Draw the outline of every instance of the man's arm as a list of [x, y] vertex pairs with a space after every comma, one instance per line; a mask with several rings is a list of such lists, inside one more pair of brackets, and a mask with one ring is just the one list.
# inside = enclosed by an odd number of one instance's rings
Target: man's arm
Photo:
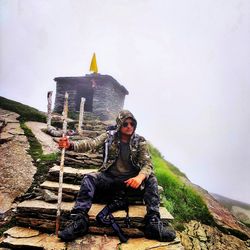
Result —
[[151, 160], [151, 156], [149, 152], [148, 146], [146, 141], [145, 138], [142, 137], [139, 143], [139, 148], [138, 163], [141, 168], [139, 175], [142, 174], [144, 174], [148, 179], [149, 175], [153, 172], [153, 165]]
[[85, 152], [87, 151], [96, 149], [102, 146], [108, 136], [108, 135], [106, 132], [93, 139], [86, 139], [78, 141], [73, 142], [68, 140], [67, 137], [61, 138], [59, 141], [59, 147], [61, 148], [65, 147], [66, 149], [71, 150], [78, 152]]
[[147, 179], [149, 176], [153, 171], [153, 166], [151, 161], [151, 157], [149, 152], [148, 147], [146, 140], [142, 137], [139, 143], [139, 150], [138, 159], [138, 163], [141, 167], [141, 169], [139, 173], [136, 177], [131, 178], [125, 181], [126, 185], [136, 189], [140, 186], [144, 179]]

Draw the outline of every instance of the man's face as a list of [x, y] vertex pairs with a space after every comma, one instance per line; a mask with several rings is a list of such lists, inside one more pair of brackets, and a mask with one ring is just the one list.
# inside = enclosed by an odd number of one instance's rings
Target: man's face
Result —
[[135, 128], [135, 123], [133, 119], [129, 118], [127, 118], [124, 122], [122, 126], [121, 127], [120, 131], [122, 134], [131, 136], [134, 132]]

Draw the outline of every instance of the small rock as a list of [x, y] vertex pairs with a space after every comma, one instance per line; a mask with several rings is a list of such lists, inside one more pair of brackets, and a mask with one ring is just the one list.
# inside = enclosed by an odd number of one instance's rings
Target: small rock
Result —
[[15, 227], [11, 228], [5, 232], [4, 231], [4, 235], [10, 235], [11, 237], [20, 238], [26, 238], [39, 235], [39, 231], [31, 229], [24, 228], [20, 227]]
[[57, 197], [58, 199], [57, 195], [56, 195], [52, 192], [51, 191], [46, 189], [42, 189], [42, 193], [44, 194], [42, 194], [45, 201], [49, 202], [53, 202], [57, 201]]
[[250, 239], [249, 239], [245, 242], [247, 247], [250, 247]]

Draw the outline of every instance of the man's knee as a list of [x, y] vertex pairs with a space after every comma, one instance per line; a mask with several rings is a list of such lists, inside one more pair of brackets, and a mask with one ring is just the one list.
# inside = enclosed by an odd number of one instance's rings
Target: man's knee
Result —
[[83, 185], [90, 184], [95, 186], [98, 178], [98, 174], [100, 173], [94, 173], [96, 172], [92, 173], [84, 174], [82, 180], [81, 184]]
[[152, 175], [154, 174], [150, 175], [148, 179], [147, 179], [145, 183], [144, 196], [144, 201], [148, 203], [153, 204], [155, 206], [157, 205], [158, 207], [159, 199], [158, 182], [155, 176], [156, 175]]
[[149, 187], [152, 188], [156, 188], [158, 191], [158, 182], [156, 176], [153, 174], [151, 174], [145, 181], [145, 188]]

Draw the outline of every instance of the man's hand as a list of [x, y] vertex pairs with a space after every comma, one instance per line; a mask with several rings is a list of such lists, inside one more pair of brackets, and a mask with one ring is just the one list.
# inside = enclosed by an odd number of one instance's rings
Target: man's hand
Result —
[[58, 142], [59, 146], [59, 148], [63, 149], [62, 148], [68, 149], [70, 147], [70, 143], [68, 137], [66, 136], [61, 138], [60, 138]]
[[142, 182], [146, 177], [144, 174], [140, 174], [135, 177], [129, 179], [123, 182], [126, 183], [127, 188], [129, 186], [135, 189], [136, 189], [140, 186]]

